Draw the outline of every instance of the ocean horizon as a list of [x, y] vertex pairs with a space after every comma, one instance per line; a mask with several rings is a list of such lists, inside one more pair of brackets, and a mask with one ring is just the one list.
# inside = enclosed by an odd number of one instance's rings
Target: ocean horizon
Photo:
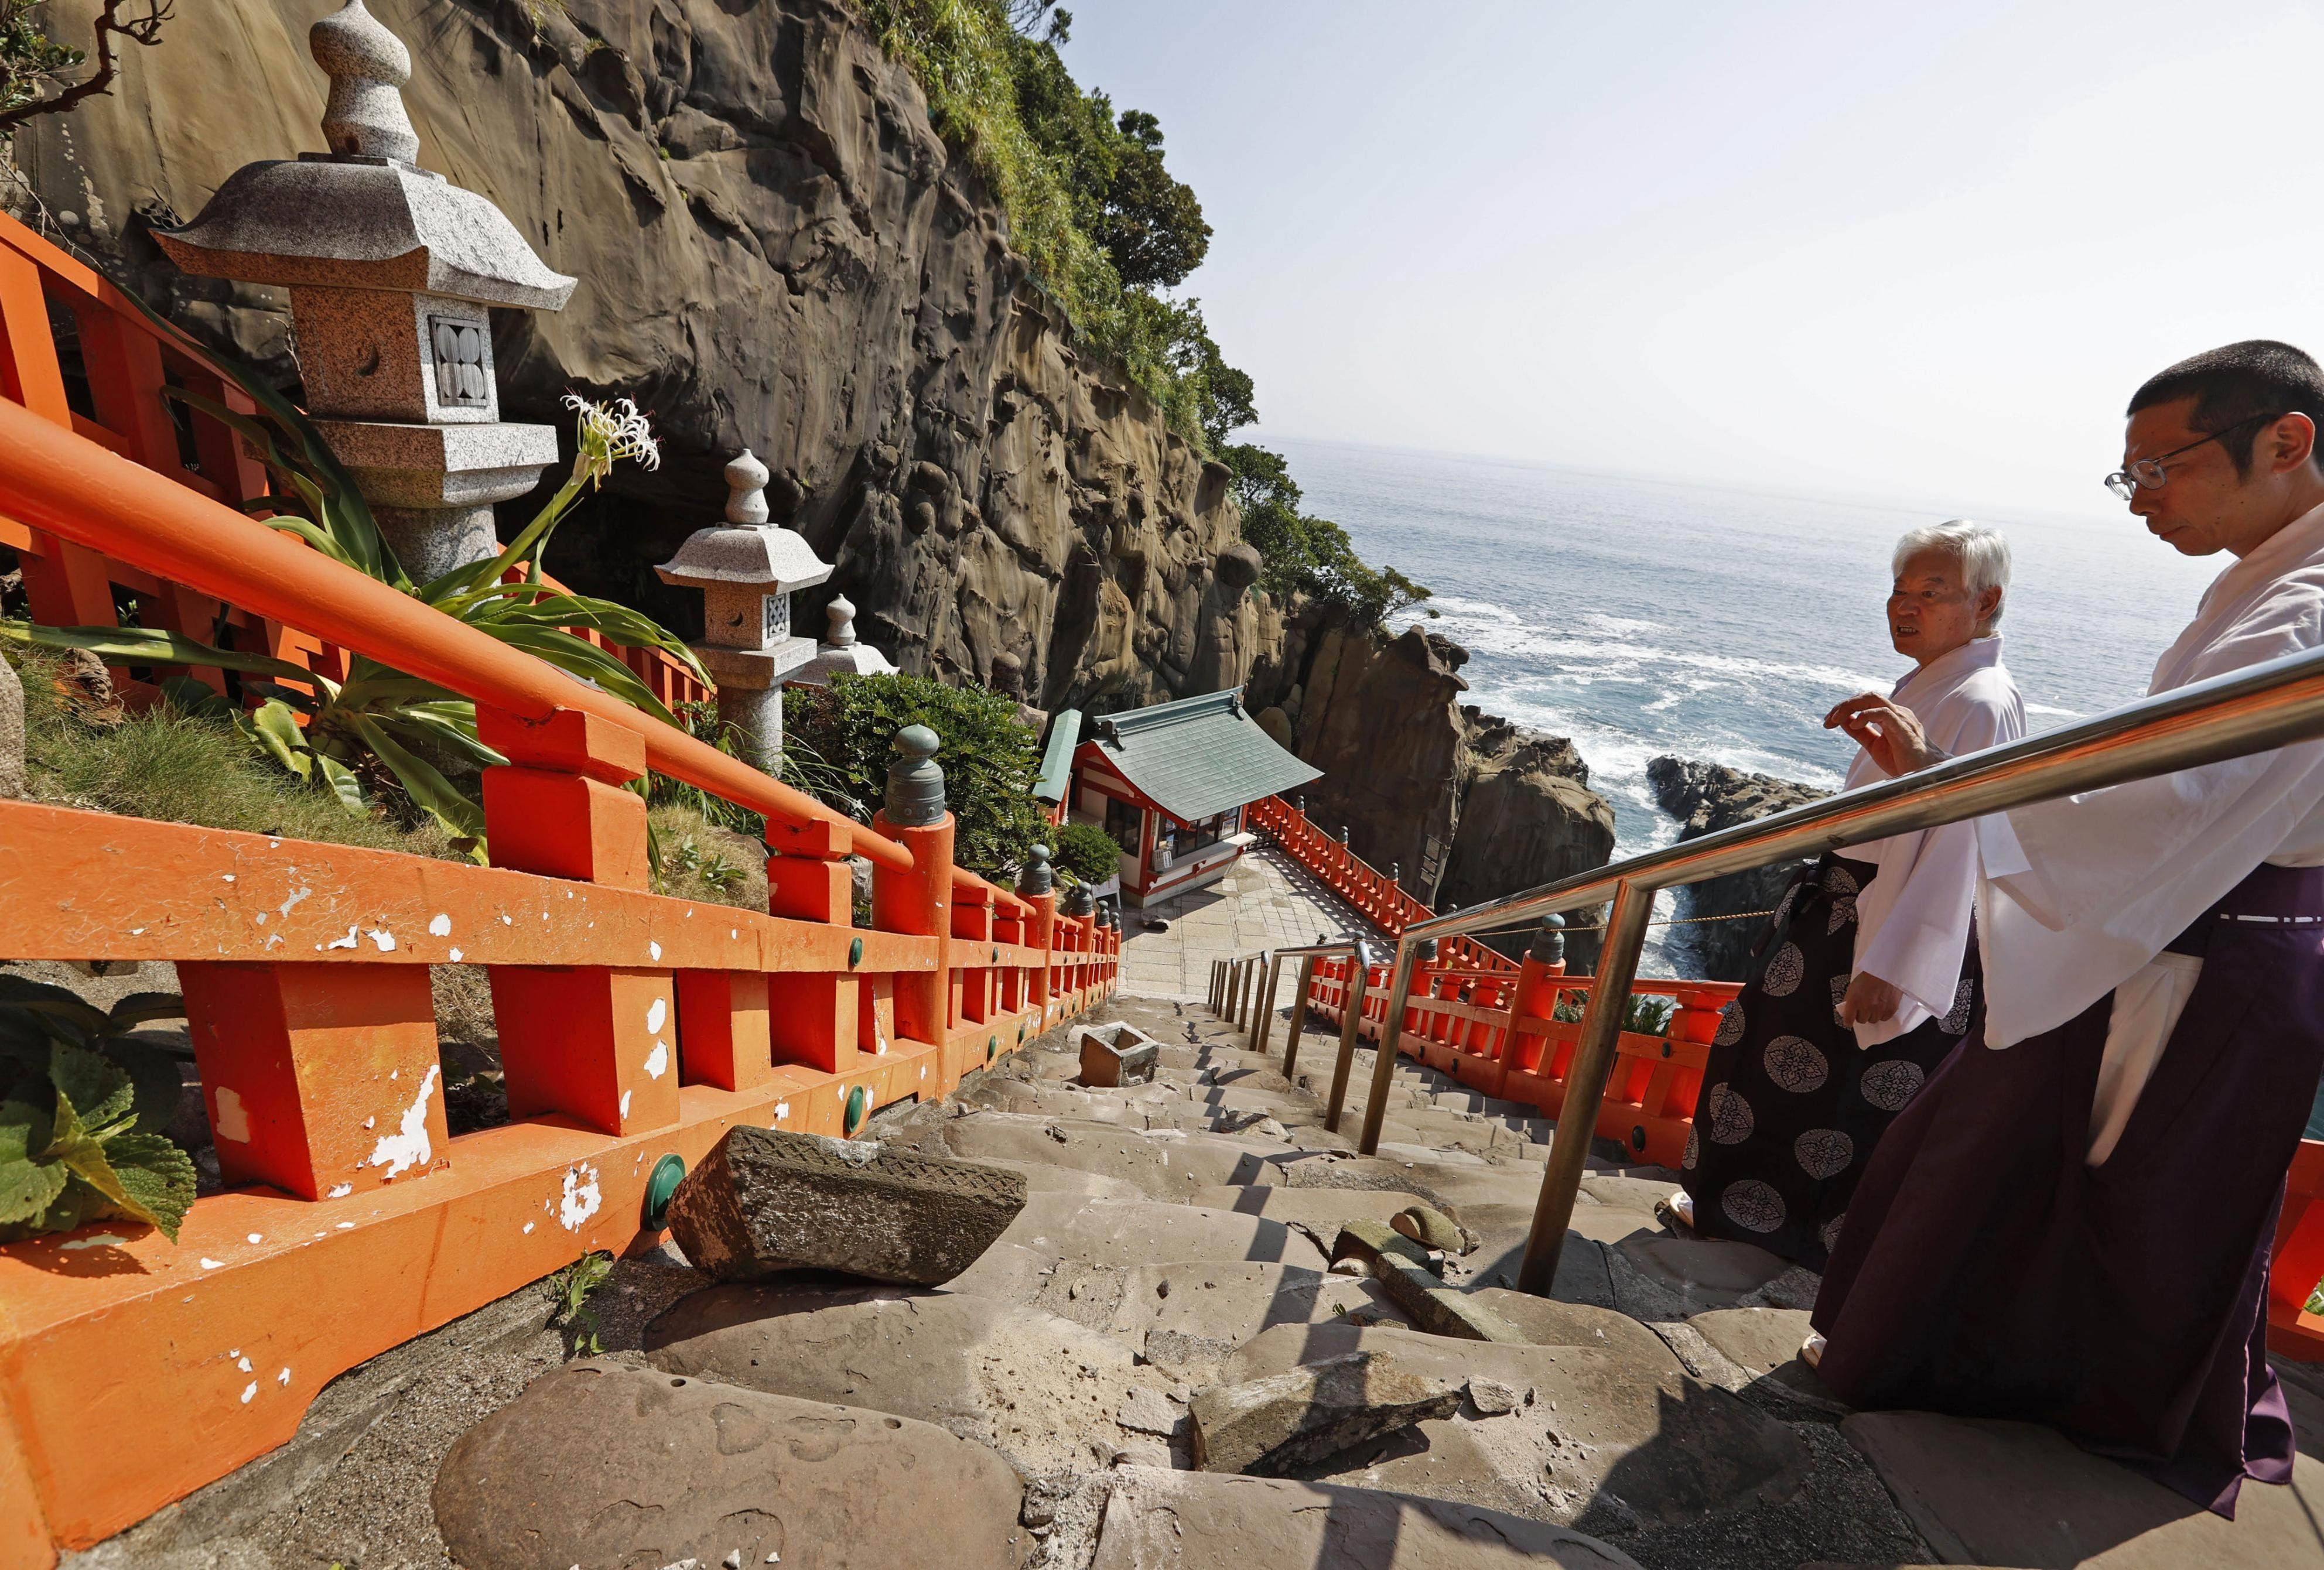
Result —
[[[1909, 527], [1957, 515], [1934, 506], [1616, 475], [1526, 461], [1262, 435], [1288, 458], [1309, 512], [1341, 523], [1365, 560], [1396, 568], [1434, 591], [1435, 619], [1408, 612], [1392, 620], [1397, 632], [1416, 620], [1468, 649], [1468, 701], [1524, 726], [1571, 738], [1616, 814], [1618, 857], [1672, 844], [1681, 826], [1656, 803], [1646, 773], [1649, 759], [1665, 753], [1836, 789], [1854, 746], [1820, 723], [1831, 704], [1859, 690], [1886, 691], [1911, 667], [1890, 645], [1884, 619], [1894, 542]], [[2159, 543], [2124, 509], [2111, 525], [2098, 506], [2089, 521], [1989, 509], [1970, 514], [2005, 531], [2015, 566], [2002, 624], [2005, 654], [2035, 734], [2143, 696], [2153, 664], [2226, 559], [2189, 560]], [[1657, 928], [1648, 959], [1683, 965]]]

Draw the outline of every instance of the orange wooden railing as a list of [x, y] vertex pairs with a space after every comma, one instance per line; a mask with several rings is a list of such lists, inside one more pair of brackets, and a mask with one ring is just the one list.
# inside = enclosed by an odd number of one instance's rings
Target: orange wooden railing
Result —
[[[650, 1177], [672, 1158], [690, 1165], [739, 1124], [849, 1135], [877, 1105], [947, 1092], [962, 1076], [1111, 994], [1119, 967], [1119, 933], [954, 866], [952, 817], [929, 827], [856, 824], [723, 753], [238, 513], [225, 502], [256, 483], [238, 469], [140, 462], [115, 429], [70, 416], [51, 359], [16, 350], [28, 330], [24, 250], [2, 246], [0, 527], [26, 546], [41, 594], [86, 595], [55, 619], [101, 621], [114, 583], [168, 596], [197, 623], [224, 605], [278, 647], [363, 654], [476, 698], [483, 736], [512, 761], [484, 777], [490, 867], [0, 800], [0, 954], [11, 958], [175, 962], [225, 1191], [197, 1200], [176, 1242], [123, 1220], [0, 1247], [0, 1565], [50, 1565], [287, 1440], [324, 1384], [356, 1364], [598, 1250], [633, 1251], [659, 1241], [641, 1210]], [[651, 767], [765, 814], [770, 847], [767, 913], [650, 893], [641, 798], [621, 787]], [[488, 966], [511, 1118], [502, 1126], [447, 1136], [429, 966]], [[200, 368], [118, 316], [92, 276], [76, 283], [85, 335], [192, 377]], [[853, 926], [851, 854], [873, 862], [872, 926]], [[151, 415], [152, 378], [124, 420]]]
[[[258, 499], [270, 492], [267, 472], [236, 432], [210, 415], [163, 397], [164, 386], [178, 386], [243, 414], [255, 413], [252, 401], [186, 341], [160, 331], [109, 281], [13, 219], [0, 213], [0, 395], [209, 498], [231, 503]], [[117, 590], [135, 597], [138, 624], [273, 655], [337, 680], [346, 676], [346, 651], [304, 629], [225, 603], [115, 556], [0, 516], [0, 543], [17, 551], [32, 621], [48, 625], [115, 625]], [[657, 649], [621, 649], [591, 629], [572, 630], [627, 664], [667, 706], [700, 700], [713, 694], [683, 663]], [[223, 692], [221, 673], [203, 669], [189, 673]], [[122, 681], [133, 703], [151, 698], [142, 683]]]
[[[1412, 924], [1436, 914], [1394, 881], [1355, 856], [1343, 843], [1318, 827], [1297, 807], [1270, 795], [1245, 808], [1245, 826], [1266, 832], [1276, 843], [1382, 932], [1393, 938]], [[1444, 944], [1442, 957], [1447, 963], [1514, 976], [1518, 966], [1491, 949], [1462, 936]]]
[[[1554, 1118], [1562, 1109], [1580, 1025], [1551, 1018], [1562, 1000], [1586, 1001], [1592, 979], [1563, 976], [1563, 966], [1529, 958], [1515, 972], [1427, 965], [1416, 967], [1399, 1039], [1399, 1050], [1490, 1096], [1528, 1104]], [[1738, 984], [1643, 980], [1632, 984], [1633, 993], [1672, 997], [1677, 1005], [1665, 1036], [1624, 1032], [1595, 1133], [1621, 1142], [1638, 1162], [1675, 1167], [1682, 1157], [1702, 1084], [1702, 1071], [1720, 1013], [1741, 989]], [[1309, 1007], [1336, 1024], [1344, 1019], [1351, 960], [1318, 959], [1309, 994]], [[1377, 1043], [1387, 1015], [1389, 966], [1369, 969], [1359, 1034]]]

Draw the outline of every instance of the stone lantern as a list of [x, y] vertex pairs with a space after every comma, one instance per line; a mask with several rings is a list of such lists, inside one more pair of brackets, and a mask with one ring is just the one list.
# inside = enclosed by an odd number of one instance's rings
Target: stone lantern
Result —
[[190, 225], [154, 236], [177, 266], [190, 274], [287, 287], [307, 408], [336, 457], [349, 470], [405, 569], [420, 582], [499, 550], [491, 504], [529, 492], [558, 453], [553, 427], [500, 422], [488, 307], [562, 309], [576, 282], [549, 269], [493, 203], [415, 165], [420, 144], [399, 91], [412, 73], [409, 51], [355, 0], [309, 29], [309, 50], [331, 82], [322, 124], [329, 152], [246, 165], [228, 178]]
[[866, 675], [896, 673], [899, 668], [879, 650], [859, 641], [853, 623], [856, 607], [843, 596], [835, 597], [825, 608], [826, 633], [811, 660], [788, 679], [793, 684], [826, 686], [834, 676], [841, 674]]
[[730, 492], [724, 526], [699, 530], [687, 540], [673, 559], [654, 569], [664, 583], [701, 588], [705, 595], [705, 640], [692, 646], [718, 686], [718, 714], [742, 734], [745, 760], [766, 773], [779, 773], [782, 750], [781, 679], [807, 663], [816, 652], [813, 641], [791, 632], [791, 593], [828, 580], [833, 571], [797, 531], [771, 525], [763, 491], [770, 472], [746, 448], [724, 470]]

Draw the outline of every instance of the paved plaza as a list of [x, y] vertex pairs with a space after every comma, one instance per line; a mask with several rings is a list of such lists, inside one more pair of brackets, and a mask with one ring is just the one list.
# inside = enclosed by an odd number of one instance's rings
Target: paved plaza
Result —
[[[1315, 941], [1319, 934], [1332, 939], [1379, 937], [1376, 930], [1305, 868], [1269, 842], [1250, 847], [1219, 882], [1139, 910], [1124, 911], [1121, 991], [1140, 997], [1198, 1002], [1207, 997], [1213, 960], [1249, 956], [1262, 949]], [[1148, 930], [1148, 921], [1167, 921], [1167, 931]]]

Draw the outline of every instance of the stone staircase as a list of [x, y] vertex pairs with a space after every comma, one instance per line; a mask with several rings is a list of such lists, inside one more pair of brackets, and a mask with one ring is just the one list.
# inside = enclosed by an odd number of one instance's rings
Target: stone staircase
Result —
[[[881, 1113], [866, 1137], [1020, 1171], [1030, 1198], [1001, 1240], [941, 1290], [804, 1274], [761, 1285], [712, 1285], [667, 1248], [620, 1264], [593, 1306], [595, 1344], [540, 1329], [541, 1299], [486, 1311], [398, 1353], [327, 1391], [297, 1443], [86, 1556], [106, 1565], [314, 1562], [519, 1565], [1177, 1567], [1624, 1566], [1694, 1570], [1917, 1565], [2324, 1566], [2324, 1489], [2306, 1455], [2292, 1488], [2250, 1487], [2231, 1525], [2042, 1429], [1911, 1414], [1849, 1414], [1795, 1358], [1816, 1279], [1748, 1245], [1674, 1237], [1651, 1214], [1674, 1174], [1593, 1159], [1552, 1298], [1512, 1292], [1552, 1129], [1526, 1108], [1491, 1102], [1407, 1061], [1396, 1066], [1381, 1150], [1367, 1159], [1322, 1124], [1335, 1039], [1310, 1030], [1292, 1080], [1196, 1004], [1120, 998], [1094, 1018], [1129, 1021], [1165, 1043], [1153, 1084], [1084, 1089], [1067, 1031], [1040, 1039], [941, 1103]], [[1194, 1471], [1190, 1407], [1198, 1394], [1361, 1353], [1467, 1390], [1452, 1413], [1379, 1436], [1276, 1479]], [[1506, 1333], [1490, 1342], [1423, 1333], [1384, 1279], [1344, 1263], [1346, 1229], [1371, 1228], [1416, 1203], [1440, 1210], [1464, 1235], [1442, 1259], [1443, 1283]], [[2324, 1434], [2324, 1397], [2292, 1385], [2303, 1436]], [[1375, 1066], [1367, 1049], [1354, 1066], [1351, 1123]]]

